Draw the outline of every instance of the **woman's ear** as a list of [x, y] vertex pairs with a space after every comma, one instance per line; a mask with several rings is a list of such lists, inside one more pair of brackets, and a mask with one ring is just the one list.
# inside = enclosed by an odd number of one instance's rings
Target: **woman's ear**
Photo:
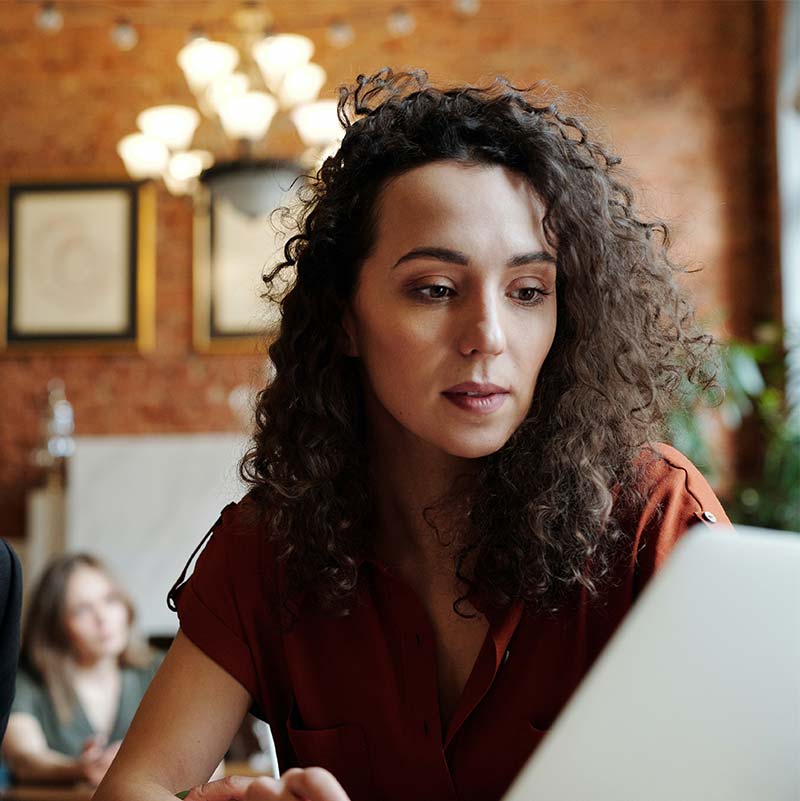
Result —
[[354, 317], [349, 306], [345, 311], [342, 318], [339, 347], [342, 353], [351, 357], [357, 357], [360, 355], [358, 350], [356, 332], [356, 326]]

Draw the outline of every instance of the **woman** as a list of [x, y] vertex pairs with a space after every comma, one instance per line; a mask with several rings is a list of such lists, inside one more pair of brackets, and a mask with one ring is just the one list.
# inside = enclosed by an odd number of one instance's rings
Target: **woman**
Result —
[[[712, 382], [702, 366], [711, 339], [696, 330], [666, 252], [666, 226], [638, 220], [613, 158], [587, 136], [585, 125], [499, 80], [487, 88], [435, 89], [420, 70], [395, 75], [387, 68], [340, 95], [340, 118], [348, 125], [342, 144], [310, 184], [299, 234], [288, 241], [284, 261], [266, 280], [277, 288], [285, 270], [296, 269], [296, 281], [284, 299], [281, 329], [270, 350], [276, 377], [260, 394], [254, 443], [241, 468], [252, 487], [246, 498], [223, 511], [188, 583], [172, 588], [182, 626], [115, 762], [97, 793], [97, 801], [167, 801], [170, 793], [192, 786], [189, 801], [309, 798], [313, 801], [500, 798], [639, 593], [691, 522], [727, 519], [707, 483], [686, 457], [657, 441], [683, 375], [705, 386]], [[202, 783], [250, 707], [272, 725], [282, 779], [231, 777], [222, 782]]]
[[21, 663], [16, 685], [16, 691], [2, 751], [16, 782], [60, 782], [85, 781], [98, 785], [115, 755], [149, 683], [164, 655], [152, 652], [134, 631], [134, 609], [130, 599], [97, 558], [81, 553], [57, 557], [48, 567], [33, 590], [23, 635]]

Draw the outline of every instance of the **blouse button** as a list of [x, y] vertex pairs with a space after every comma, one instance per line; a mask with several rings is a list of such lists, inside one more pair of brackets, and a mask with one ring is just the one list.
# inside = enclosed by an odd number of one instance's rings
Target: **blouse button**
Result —
[[715, 515], [711, 512], [707, 511], [702, 511], [701, 515], [704, 520], [710, 523], [716, 523], [717, 519]]
[[510, 653], [510, 649], [507, 649], [504, 654], [502, 661], [504, 665], [507, 661]]

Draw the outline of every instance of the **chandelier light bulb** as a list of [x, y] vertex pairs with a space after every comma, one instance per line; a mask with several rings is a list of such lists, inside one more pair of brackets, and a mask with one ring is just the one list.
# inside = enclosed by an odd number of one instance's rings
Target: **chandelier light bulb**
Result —
[[196, 189], [198, 178], [203, 170], [211, 166], [214, 161], [212, 154], [208, 151], [202, 150], [194, 150], [174, 154], [169, 160], [168, 164], [163, 173], [163, 179], [168, 190], [174, 195], [184, 195], [192, 193]]
[[285, 75], [280, 87], [279, 100], [282, 107], [287, 109], [316, 100], [322, 87], [327, 79], [327, 74], [321, 66], [315, 63], [308, 63], [294, 68]]
[[206, 90], [206, 97], [211, 107], [218, 113], [221, 106], [229, 98], [243, 95], [249, 90], [249, 79], [244, 73], [234, 73], [221, 76], [213, 80]]
[[41, 6], [35, 18], [35, 23], [38, 28], [48, 33], [57, 33], [63, 26], [63, 16], [60, 11], [56, 8], [52, 2], [44, 2]]
[[143, 133], [161, 140], [172, 150], [184, 150], [189, 147], [200, 120], [200, 115], [196, 110], [188, 106], [172, 105], [162, 105], [149, 108], [137, 115], [137, 124]]
[[135, 47], [139, 39], [136, 29], [127, 20], [121, 19], [115, 23], [110, 35], [112, 41], [121, 51], [130, 51]]
[[239, 62], [239, 54], [236, 48], [228, 44], [210, 40], [203, 36], [197, 36], [190, 41], [178, 52], [177, 61], [185, 76], [191, 90], [196, 94], [202, 93], [216, 78], [232, 73], [235, 69]]
[[342, 142], [338, 141], [331, 143], [322, 149], [316, 156], [313, 163], [313, 168], [317, 171], [321, 168], [325, 161], [330, 157], [336, 154]]
[[416, 22], [414, 17], [406, 8], [398, 7], [391, 11], [387, 20], [387, 29], [392, 36], [399, 37], [406, 36], [413, 32], [416, 26]]
[[324, 99], [298, 106], [289, 113], [303, 143], [308, 147], [324, 147], [335, 142], [340, 142], [344, 134], [344, 130], [337, 116], [337, 101], [332, 99]]
[[213, 164], [214, 160], [212, 155], [209, 151], [203, 150], [193, 150], [189, 151], [181, 152], [176, 153], [170, 158], [168, 168], [169, 173], [177, 179], [183, 181], [187, 181], [199, 177], [202, 172]]
[[314, 53], [314, 44], [309, 38], [298, 34], [285, 33], [269, 36], [255, 43], [252, 48], [252, 55], [258, 65], [268, 89], [274, 94], [278, 94], [285, 75], [292, 70], [309, 62]]
[[127, 171], [132, 178], [136, 180], [160, 177], [166, 168], [169, 160], [168, 148], [161, 140], [142, 133], [135, 133], [122, 137], [117, 146], [117, 151], [124, 163]]
[[264, 92], [251, 91], [243, 95], [228, 98], [221, 106], [219, 110], [220, 120], [227, 136], [234, 139], [245, 139], [256, 141], [264, 137], [278, 108], [278, 103], [274, 97]]

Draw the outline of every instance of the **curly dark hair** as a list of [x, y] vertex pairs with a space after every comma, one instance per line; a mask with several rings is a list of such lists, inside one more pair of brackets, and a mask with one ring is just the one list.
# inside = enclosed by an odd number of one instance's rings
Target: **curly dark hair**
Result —
[[500, 75], [488, 86], [433, 87], [423, 69], [395, 73], [389, 67], [339, 90], [338, 115], [346, 131], [341, 145], [300, 191], [299, 233], [286, 240], [284, 260], [264, 278], [267, 294], [295, 270], [290, 289], [281, 299], [282, 322], [269, 350], [275, 377], [258, 395], [254, 440], [239, 469], [287, 566], [290, 588], [311, 590], [322, 608], [346, 614], [357, 587], [358, 557], [369, 549], [372, 506], [366, 459], [366, 426], [358, 360], [341, 353], [342, 316], [356, 290], [359, 268], [374, 246], [376, 227], [376, 200], [387, 179], [436, 160], [503, 166], [527, 178], [545, 206], [544, 234], [557, 254], [557, 327], [552, 347], [542, 367], [529, 414], [504, 446], [480, 460], [476, 493], [452, 492], [448, 499], [470, 525], [471, 535], [459, 543], [455, 558], [456, 575], [468, 588], [479, 587], [497, 607], [519, 600], [554, 612], [581, 588], [597, 598], [626, 537], [623, 512], [644, 502], [641, 478], [648, 460], [659, 458], [653, 444], [664, 437], [664, 422], [686, 379], [706, 389], [715, 382], [707, 359], [713, 338], [697, 329], [693, 309], [674, 279], [683, 269], [668, 258], [669, 230], [664, 220], [642, 221], [634, 213], [633, 192], [621, 178], [620, 160], [591, 138], [583, 116], [564, 116], [556, 103], [533, 99], [550, 84], [516, 88]]

